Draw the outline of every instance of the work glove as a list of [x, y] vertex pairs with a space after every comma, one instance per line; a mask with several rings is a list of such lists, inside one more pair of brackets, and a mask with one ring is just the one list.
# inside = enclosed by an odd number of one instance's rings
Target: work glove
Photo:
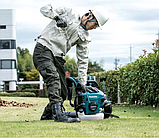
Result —
[[61, 18], [58, 16], [57, 15], [54, 19], [56, 20], [57, 26], [63, 28], [67, 27], [67, 23]]
[[91, 93], [94, 92], [99, 92], [99, 90], [95, 87], [84, 85], [82, 85], [78, 83], [76, 87], [76, 92], [82, 92], [80, 91], [86, 92], [86, 91]]
[[99, 90], [95, 87], [84, 85], [83, 84], [82, 88], [85, 92], [86, 92], [86, 91], [91, 93], [94, 92], [99, 92]]

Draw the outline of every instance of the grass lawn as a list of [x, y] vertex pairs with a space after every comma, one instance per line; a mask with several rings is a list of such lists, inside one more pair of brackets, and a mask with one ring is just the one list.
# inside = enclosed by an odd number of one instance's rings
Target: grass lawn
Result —
[[[116, 138], [125, 137], [159, 137], [159, 108], [146, 107], [140, 106], [124, 106], [126, 107], [113, 106], [113, 114], [117, 115], [121, 118], [117, 119], [118, 118], [112, 118], [101, 120], [93, 120], [81, 121], [81, 123], [64, 123], [60, 122], [60, 123], [52, 121], [40, 121], [40, 117], [42, 113], [44, 108], [48, 102], [48, 98], [43, 98], [13, 97], [0, 97], [1, 99], [9, 102], [14, 101], [24, 103], [22, 102], [33, 104], [39, 104], [28, 108], [24, 107], [4, 107], [0, 106], [0, 137], [39, 137], [92, 137], [90, 138], [97, 137], [118, 137]], [[67, 111], [73, 111], [73, 109], [66, 100], [64, 105]]]

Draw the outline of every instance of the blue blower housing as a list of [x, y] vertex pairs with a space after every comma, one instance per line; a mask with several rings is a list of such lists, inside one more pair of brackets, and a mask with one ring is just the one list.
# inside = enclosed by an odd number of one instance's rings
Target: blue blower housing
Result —
[[[105, 93], [104, 93], [100, 90], [98, 85], [96, 81], [94, 76], [89, 76], [88, 80], [87, 81], [87, 86], [97, 87], [96, 88], [98, 89], [98, 92], [93, 91], [91, 92], [85, 91], [79, 88], [80, 89], [77, 89], [78, 85], [78, 79], [77, 79], [73, 77], [68, 77], [67, 79], [70, 81], [74, 82], [74, 83], [76, 87], [76, 93], [74, 103], [74, 107], [76, 111], [76, 113], [79, 112], [84, 112], [86, 116], [87, 115], [91, 115], [96, 114], [102, 112], [104, 113], [104, 118], [108, 118], [110, 115], [112, 111], [111, 103]], [[101, 110], [104, 109], [104, 111]]]
[[82, 98], [83, 98], [82, 102], [83, 108], [85, 112], [86, 115], [99, 113], [99, 109], [102, 108], [103, 108], [105, 99], [104, 97], [104, 93], [100, 91], [98, 93], [94, 92], [96, 93], [92, 93], [86, 92], [82, 94]]

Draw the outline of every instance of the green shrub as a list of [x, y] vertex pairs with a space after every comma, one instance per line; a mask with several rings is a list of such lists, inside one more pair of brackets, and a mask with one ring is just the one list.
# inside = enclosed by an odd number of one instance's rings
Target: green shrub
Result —
[[158, 101], [159, 97], [159, 59], [158, 50], [154, 50], [154, 53], [148, 53], [147, 56], [145, 55], [140, 56], [135, 62], [129, 63], [125, 66], [122, 67], [118, 70], [114, 70], [97, 73], [92, 73], [88, 75], [92, 76], [96, 76], [97, 77], [97, 81], [99, 85], [101, 90], [104, 91], [103, 84], [103, 82], [100, 82], [100, 78], [106, 78], [105, 84], [106, 92], [106, 93], [112, 102], [117, 102], [117, 98], [118, 86], [119, 83], [120, 92], [120, 96], [122, 100], [122, 102], [126, 102], [135, 103], [146, 105], [153, 105], [157, 106]]
[[147, 105], [151, 105], [156, 104], [158, 100], [159, 87], [158, 83], [159, 85], [159, 70], [157, 66], [157, 51], [154, 52], [156, 53], [148, 53], [147, 57], [146, 55], [144, 55], [142, 56], [134, 62], [130, 64], [127, 64], [126, 66], [119, 69], [120, 79], [121, 96], [124, 97], [126, 96], [127, 100], [133, 103], [136, 101], [138, 103], [142, 102], [142, 104]]
[[19, 90], [19, 92], [31, 92], [35, 94], [37, 98], [38, 97], [47, 97], [48, 93], [47, 95], [47, 91], [45, 87], [44, 89], [29, 89]]
[[[118, 81], [117, 76], [118, 78], [118, 72], [117, 70], [113, 71], [115, 70], [112, 70], [103, 72], [95, 73], [88, 74], [91, 76], [96, 76], [97, 82], [101, 90], [106, 93], [106, 94], [113, 103], [116, 103], [117, 101], [117, 95]], [[100, 80], [102, 78], [106, 78], [106, 82], [105, 80], [103, 85], [103, 80], [101, 83]], [[104, 89], [105, 87], [105, 91]]]
[[10, 92], [12, 93], [6, 92], [0, 92], [0, 96], [4, 96], [13, 97], [35, 97], [36, 96], [35, 93], [29, 92]]

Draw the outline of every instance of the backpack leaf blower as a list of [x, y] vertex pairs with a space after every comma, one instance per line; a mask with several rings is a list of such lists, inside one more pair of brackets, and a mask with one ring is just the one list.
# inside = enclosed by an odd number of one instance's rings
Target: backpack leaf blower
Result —
[[[87, 82], [86, 86], [90, 86], [96, 89], [96, 91], [84, 91], [79, 84], [77, 79], [74, 77], [68, 77], [66, 80], [68, 88], [68, 100], [70, 101], [70, 105], [73, 107], [76, 112], [65, 112], [66, 115], [72, 117], [78, 117], [82, 120], [98, 120], [105, 119], [111, 117], [119, 118], [118, 116], [111, 114], [112, 112], [112, 107], [111, 102], [107, 96], [106, 93], [102, 92], [99, 88], [99, 86], [96, 81], [95, 76], [89, 76]], [[72, 83], [74, 83], [75, 87], [75, 93], [76, 91], [74, 102], [74, 104], [73, 105], [71, 101], [72, 99], [72, 90], [71, 88], [73, 87]], [[104, 79], [101, 79], [101, 81], [104, 81]], [[104, 89], [105, 91], [105, 86]]]

